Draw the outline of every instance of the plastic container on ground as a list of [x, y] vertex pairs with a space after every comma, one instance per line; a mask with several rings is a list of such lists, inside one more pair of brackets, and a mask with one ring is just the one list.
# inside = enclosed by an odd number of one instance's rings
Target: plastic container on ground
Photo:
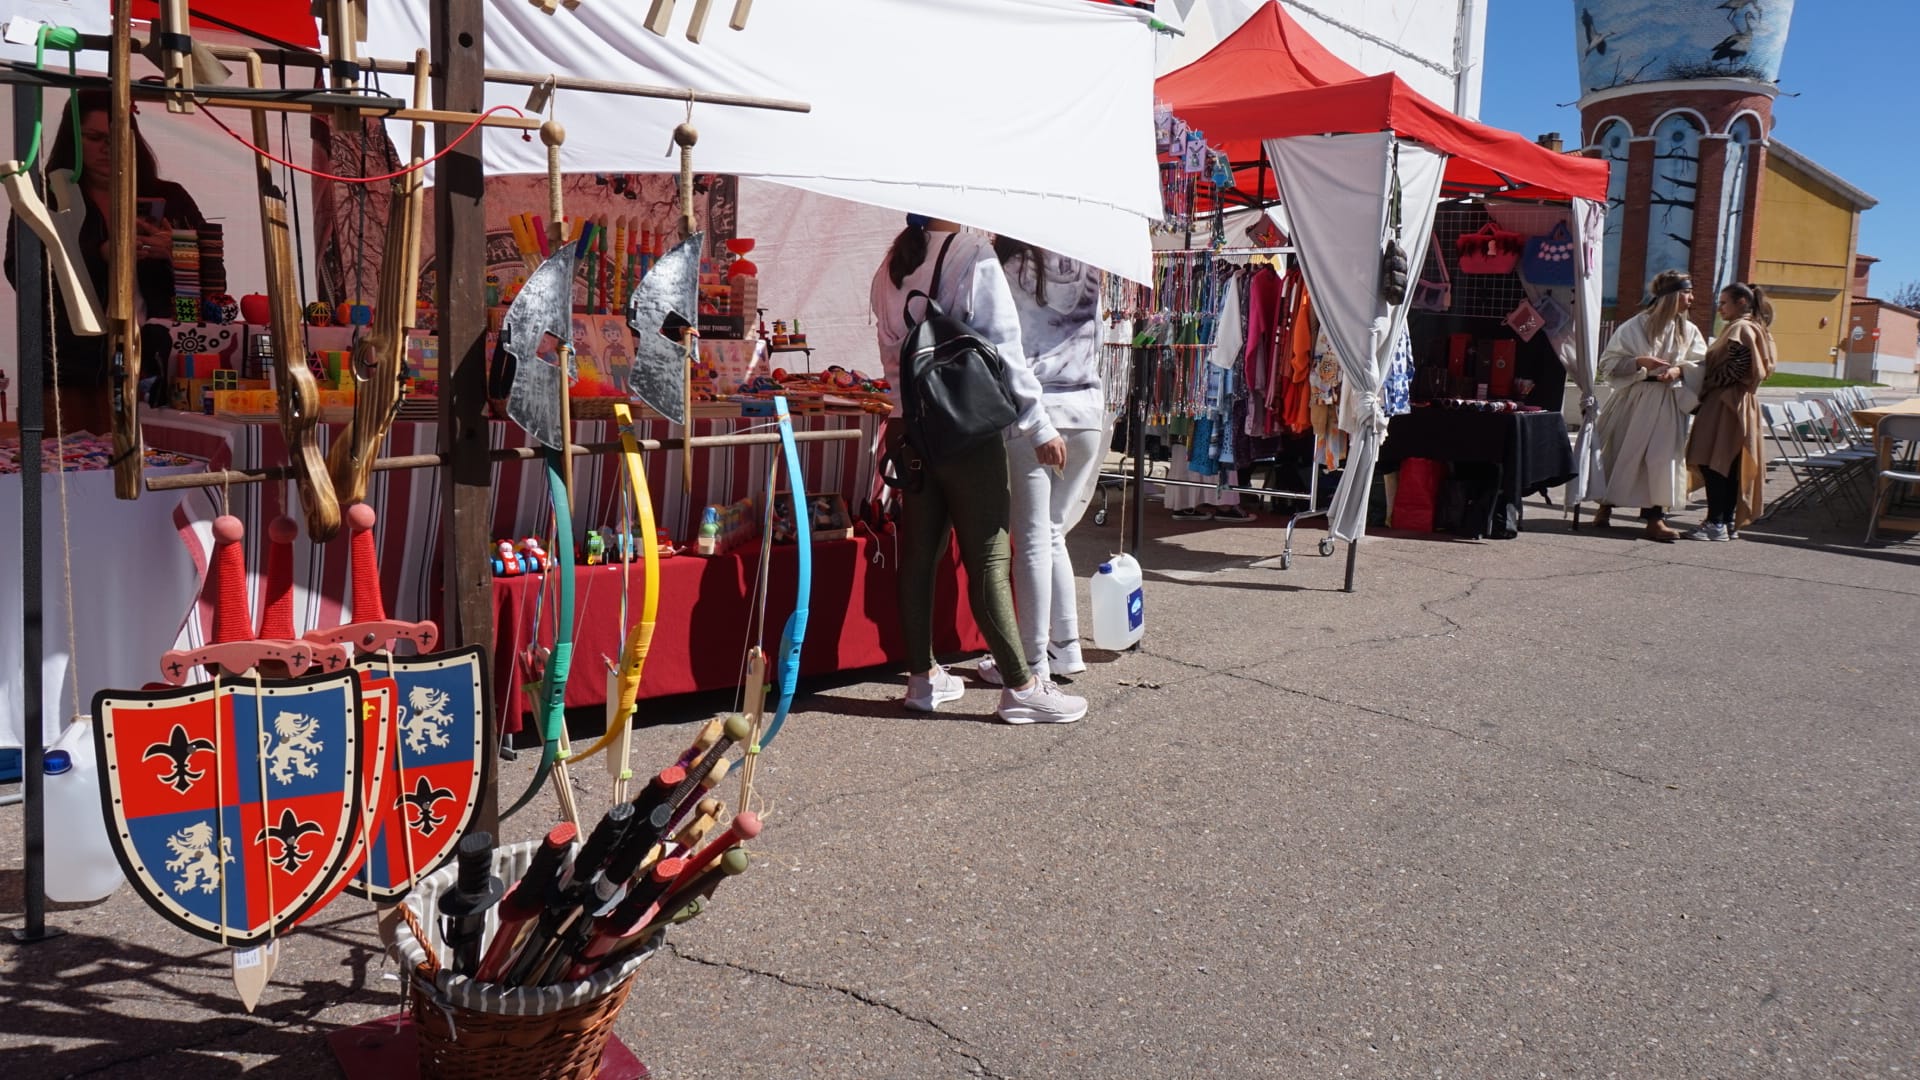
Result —
[[71, 724], [45, 753], [45, 803], [48, 826], [45, 892], [49, 900], [65, 903], [90, 903], [111, 895], [126, 879], [110, 843], [100, 795], [97, 759], [92, 722], [85, 718]]
[[1141, 570], [1136, 560], [1125, 554], [1118, 554], [1099, 566], [1090, 583], [1094, 646], [1105, 650], [1118, 651], [1130, 648], [1144, 635], [1144, 600]]

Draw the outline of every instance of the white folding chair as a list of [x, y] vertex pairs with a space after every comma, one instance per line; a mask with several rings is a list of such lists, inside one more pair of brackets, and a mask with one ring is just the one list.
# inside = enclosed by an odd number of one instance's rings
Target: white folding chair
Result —
[[[1871, 474], [1877, 456], [1870, 445], [1856, 445], [1840, 433], [1831, 410], [1816, 402], [1789, 402], [1789, 413], [1795, 420], [1794, 429], [1810, 457], [1841, 464], [1835, 476], [1837, 488], [1846, 499], [1860, 509], [1866, 509], [1863, 494], [1871, 488]], [[1860, 485], [1861, 491], [1854, 491], [1854, 482]]]
[[1812, 429], [1820, 425], [1806, 402], [1787, 402], [1777, 405], [1762, 405], [1762, 412], [1769, 431], [1782, 454], [1768, 463], [1785, 467], [1794, 478], [1795, 486], [1782, 499], [1775, 509], [1784, 509], [1809, 500], [1825, 504], [1837, 525], [1841, 520], [1829, 497], [1836, 494], [1857, 502], [1847, 486], [1846, 475], [1860, 467], [1857, 462], [1827, 454], [1814, 448]]
[[1832, 451], [1858, 451], [1870, 458], [1873, 454], [1871, 435], [1862, 429], [1853, 416], [1854, 407], [1837, 393], [1800, 394], [1800, 400], [1812, 406], [1817, 413], [1823, 413], [1827, 428], [1831, 435], [1828, 441]]
[[[1876, 439], [1888, 441], [1889, 467], [1875, 469], [1875, 488], [1865, 542], [1872, 543], [1897, 486], [1920, 487], [1920, 434], [1920, 416], [1895, 415], [1883, 417], [1879, 422]], [[1920, 528], [1920, 521], [1901, 519], [1902, 525]]]

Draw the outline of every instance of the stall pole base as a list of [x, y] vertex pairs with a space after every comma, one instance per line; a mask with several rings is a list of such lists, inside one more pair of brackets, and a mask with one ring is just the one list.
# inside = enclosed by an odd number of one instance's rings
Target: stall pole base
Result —
[[1345, 580], [1342, 592], [1353, 593], [1355, 589], [1355, 577], [1358, 541], [1352, 541], [1348, 543]]
[[[406, 1013], [396, 1013], [385, 1017], [328, 1033], [325, 1038], [347, 1080], [398, 1080], [419, 1076], [415, 1027]], [[652, 1074], [615, 1033], [610, 1036], [596, 1080], [649, 1080]]]
[[13, 940], [19, 944], [35, 944], [63, 936], [64, 931], [42, 924], [35, 933], [27, 929], [16, 929], [11, 932]]

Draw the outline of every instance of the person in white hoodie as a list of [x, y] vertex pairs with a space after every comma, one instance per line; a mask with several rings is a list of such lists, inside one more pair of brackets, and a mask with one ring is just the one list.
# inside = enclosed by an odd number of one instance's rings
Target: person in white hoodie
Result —
[[[1065, 444], [1065, 465], [1043, 464], [1030, 440], [1014, 436], [1007, 443], [1010, 462], [1014, 592], [1021, 643], [1028, 665], [1042, 679], [1086, 671], [1081, 652], [1074, 573], [1064, 538], [1088, 506], [1104, 451], [1103, 431], [1105, 412], [1100, 356], [1102, 340], [1099, 312], [1102, 285], [1100, 270], [1002, 235], [993, 244], [1011, 285], [1027, 363], [1041, 387], [1044, 411]], [[999, 681], [997, 664], [990, 655], [977, 668], [982, 680]]]
[[[1008, 570], [1010, 501], [1007, 446], [992, 440], [951, 460], [927, 461], [901, 444], [899, 351], [909, 329], [908, 296], [924, 292], [994, 345], [1003, 362], [1007, 388], [1021, 411], [1005, 438], [1026, 441], [1039, 462], [1056, 467], [1066, 463], [1065, 445], [1043, 408], [1041, 384], [1029, 367], [1022, 347], [1019, 317], [1004, 272], [988, 241], [949, 222], [912, 214], [873, 280], [871, 295], [882, 368], [896, 395], [888, 447], [902, 446], [904, 473], [918, 478], [904, 496], [899, 601], [909, 674], [905, 705], [927, 713], [964, 695], [964, 683], [935, 662], [932, 653], [932, 611], [938, 565], [954, 535], [968, 576], [972, 612], [992, 651], [1003, 685], [997, 714], [1007, 723], [1063, 723], [1081, 720], [1088, 706], [1032, 672], [1020, 647]], [[916, 300], [913, 318], [924, 316]]]

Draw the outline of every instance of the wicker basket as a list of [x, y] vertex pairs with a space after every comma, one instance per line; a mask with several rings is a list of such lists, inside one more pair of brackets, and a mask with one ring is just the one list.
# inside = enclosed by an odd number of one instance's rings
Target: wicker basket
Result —
[[[409, 1010], [417, 1032], [420, 1075], [425, 1080], [547, 1080], [589, 1080], [597, 1074], [607, 1042], [640, 965], [658, 949], [659, 939], [615, 967], [597, 972], [587, 980], [544, 987], [508, 989], [475, 981], [442, 968], [431, 978], [420, 972], [430, 949], [443, 958], [447, 955], [435, 914], [439, 895], [454, 884], [457, 867], [452, 864], [423, 879], [405, 899], [430, 939], [423, 943], [403, 920], [398, 927], [394, 948], [410, 978]], [[497, 850], [494, 872], [510, 882], [523, 874], [540, 842], [532, 841]], [[497, 932], [496, 917], [490, 912], [488, 933]]]

